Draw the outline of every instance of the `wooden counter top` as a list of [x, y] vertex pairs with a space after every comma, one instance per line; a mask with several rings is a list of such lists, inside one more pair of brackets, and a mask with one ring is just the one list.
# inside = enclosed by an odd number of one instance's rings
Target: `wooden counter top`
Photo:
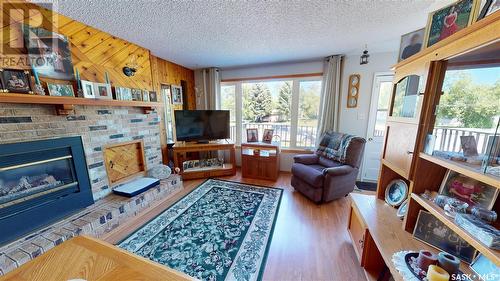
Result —
[[71, 239], [52, 249], [33, 260], [10, 272], [4, 276], [0, 276], [0, 281], [65, 281], [73, 279], [81, 279], [91, 281], [118, 281], [133, 280], [137, 281], [142, 280], [146, 281], [165, 280], [197, 280], [187, 275], [133, 254], [105, 242], [90, 237], [80, 236]]

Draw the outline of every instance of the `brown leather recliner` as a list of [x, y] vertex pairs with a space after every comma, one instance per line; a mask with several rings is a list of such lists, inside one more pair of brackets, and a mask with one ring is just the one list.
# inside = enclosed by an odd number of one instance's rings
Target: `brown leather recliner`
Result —
[[339, 133], [329, 132], [323, 136], [320, 146], [315, 154], [310, 154], [298, 155], [294, 157], [294, 163], [292, 166], [292, 172], [291, 185], [298, 191], [316, 203], [328, 202], [345, 196], [354, 190], [356, 180], [364, 151], [365, 139], [359, 137], [355, 137]]

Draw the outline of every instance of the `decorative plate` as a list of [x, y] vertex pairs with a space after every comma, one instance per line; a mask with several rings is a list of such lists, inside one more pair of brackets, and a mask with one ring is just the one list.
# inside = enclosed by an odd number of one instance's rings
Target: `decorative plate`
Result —
[[407, 212], [408, 208], [408, 203], [409, 199], [407, 198], [399, 207], [396, 214], [398, 218], [403, 219]]
[[400, 179], [396, 179], [396, 180], [391, 181], [387, 186], [385, 190], [385, 201], [390, 205], [394, 207], [397, 207], [402, 204], [405, 199], [407, 198], [408, 192], [408, 188], [407, 183]]

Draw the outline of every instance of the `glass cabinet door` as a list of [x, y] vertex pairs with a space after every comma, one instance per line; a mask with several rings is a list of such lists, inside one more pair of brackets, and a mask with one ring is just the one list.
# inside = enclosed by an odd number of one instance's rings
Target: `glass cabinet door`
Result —
[[391, 111], [389, 116], [395, 117], [412, 118], [416, 118], [418, 113], [418, 106], [420, 98], [419, 92], [419, 88], [420, 76], [416, 75], [409, 75], [400, 80], [395, 86]]

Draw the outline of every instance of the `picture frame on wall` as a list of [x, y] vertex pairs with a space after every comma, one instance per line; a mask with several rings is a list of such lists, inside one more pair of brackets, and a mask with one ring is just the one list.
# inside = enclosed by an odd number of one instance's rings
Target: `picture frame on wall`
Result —
[[145, 89], [145, 90], [142, 91], [142, 100], [148, 102], [150, 101], [149, 96], [149, 91]]
[[414, 238], [438, 249], [446, 252], [457, 257], [466, 263], [470, 264], [478, 251], [467, 242], [442, 222], [436, 218], [430, 213], [421, 209], [418, 215], [416, 224], [413, 233]]
[[486, 209], [491, 210], [495, 204], [499, 191], [496, 187], [487, 184], [458, 173], [454, 171], [448, 170], [443, 180], [438, 193], [440, 194], [455, 198], [467, 203], [471, 207], [478, 206], [478, 205]]
[[249, 128], [246, 130], [247, 134], [247, 141], [248, 143], [253, 142], [258, 142], [258, 129], [256, 128]]
[[31, 80], [31, 76], [30, 71], [26, 70], [12, 69], [0, 69], [0, 74], [2, 82], [2, 88], [4, 92], [18, 93], [29, 93], [29, 94], [33, 93], [32, 89]]
[[115, 87], [115, 91], [116, 99], [118, 100], [131, 101], [132, 99], [131, 89], [130, 88], [120, 87]]
[[158, 99], [156, 91], [149, 91], [149, 100], [152, 102], [158, 102]]
[[84, 98], [89, 98], [94, 99], [96, 98], [94, 85], [93, 82], [85, 80], [81, 80], [81, 84]]
[[441, 41], [471, 24], [474, 19], [474, 16], [477, 0], [459, 0], [429, 14], [427, 26], [426, 27], [425, 46], [429, 47]]
[[172, 101], [173, 104], [177, 104], [181, 105], [183, 104], [183, 100], [182, 87], [181, 87], [177, 85], [171, 85], [171, 89]]
[[131, 89], [131, 97], [133, 101], [142, 101], [142, 90], [138, 89]]
[[113, 99], [111, 86], [110, 84], [102, 83], [94, 83], [94, 92], [97, 99]]
[[398, 62], [399, 62], [421, 51], [422, 49], [424, 39], [425, 35], [425, 27], [417, 30], [407, 33], [401, 36], [399, 54], [398, 58]]
[[73, 97], [75, 96], [73, 86], [70, 84], [61, 84], [51, 83], [47, 83], [47, 85], [48, 91], [50, 96], [69, 97]]

